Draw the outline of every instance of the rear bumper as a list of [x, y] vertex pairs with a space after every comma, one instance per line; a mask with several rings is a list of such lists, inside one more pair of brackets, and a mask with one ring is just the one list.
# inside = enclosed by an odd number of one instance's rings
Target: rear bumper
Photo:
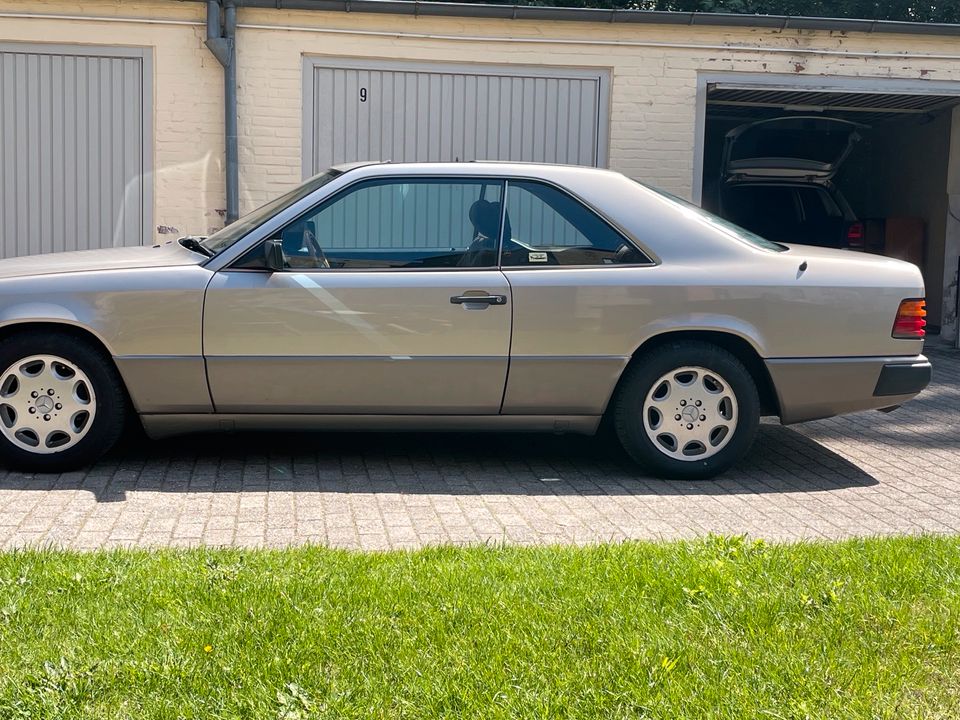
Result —
[[895, 363], [885, 364], [882, 368], [873, 393], [875, 397], [885, 397], [909, 394], [916, 395], [929, 385], [932, 374], [932, 367], [929, 361], [923, 358], [909, 363]]
[[913, 398], [930, 383], [931, 365], [923, 355], [913, 357], [806, 358], [771, 359], [765, 361], [779, 401], [781, 422], [788, 424], [865, 410], [885, 408], [901, 404]]

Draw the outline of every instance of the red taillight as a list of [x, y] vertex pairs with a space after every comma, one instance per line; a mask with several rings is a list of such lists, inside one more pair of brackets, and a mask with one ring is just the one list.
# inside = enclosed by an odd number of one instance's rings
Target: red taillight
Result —
[[909, 299], [901, 301], [893, 328], [892, 337], [900, 339], [921, 339], [925, 337], [926, 316], [925, 299]]
[[862, 222], [854, 222], [848, 226], [846, 238], [847, 239], [848, 247], [855, 248], [863, 248], [865, 244], [865, 230]]

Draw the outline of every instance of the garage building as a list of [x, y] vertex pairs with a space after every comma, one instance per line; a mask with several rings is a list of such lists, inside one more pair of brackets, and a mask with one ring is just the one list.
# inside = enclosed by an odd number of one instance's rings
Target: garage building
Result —
[[[607, 166], [706, 206], [720, 178], [726, 134], [744, 124], [782, 116], [839, 118], [857, 123], [859, 140], [833, 181], [862, 223], [863, 240], [875, 250], [913, 259], [926, 275], [931, 326], [955, 337], [960, 231], [960, 26], [761, 16], [666, 13], [363, 0], [221, 0], [235, 9], [237, 205], [242, 214], [332, 163], [366, 159], [441, 160], [507, 159]], [[224, 68], [208, 47], [208, 3], [185, 0], [123, 1], [0, 0], [0, 252], [4, 256], [162, 241], [188, 233], [204, 234], [223, 226], [229, 205], [227, 184]]]

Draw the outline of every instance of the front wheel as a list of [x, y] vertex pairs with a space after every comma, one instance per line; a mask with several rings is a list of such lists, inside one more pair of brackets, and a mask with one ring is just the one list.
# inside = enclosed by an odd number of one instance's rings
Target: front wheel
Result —
[[126, 398], [120, 378], [109, 357], [95, 345], [75, 336], [53, 332], [31, 332], [14, 336], [0, 345], [0, 458], [8, 465], [30, 472], [56, 472], [73, 469], [94, 461], [113, 446], [123, 429], [126, 412]]
[[679, 479], [706, 479], [722, 473], [744, 456], [752, 444], [759, 424], [759, 399], [755, 383], [743, 364], [732, 354], [714, 345], [697, 341], [677, 341], [659, 347], [628, 370], [618, 391], [613, 410], [615, 426], [621, 443], [632, 458], [658, 476]]

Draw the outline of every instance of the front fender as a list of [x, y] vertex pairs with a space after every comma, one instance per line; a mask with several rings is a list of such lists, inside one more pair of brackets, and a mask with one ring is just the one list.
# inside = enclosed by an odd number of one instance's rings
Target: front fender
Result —
[[0, 309], [0, 327], [19, 322], [46, 321], [55, 321], [70, 324], [80, 324], [80, 320], [75, 313], [65, 306], [46, 302], [22, 302], [8, 305]]
[[17, 326], [30, 324], [35, 325], [41, 324], [54, 326], [61, 325], [77, 329], [92, 336], [113, 356], [113, 351], [105, 338], [80, 317], [68, 308], [54, 303], [36, 302], [27, 302], [5, 306], [0, 310], [0, 331], [7, 330], [15, 330]]
[[162, 267], [93, 271], [8, 278], [0, 280], [0, 327], [8, 332], [23, 324], [38, 324], [70, 326], [95, 338], [113, 358], [137, 410], [144, 413], [187, 412], [212, 412], [212, 406], [207, 385], [201, 333], [204, 291], [212, 274], [199, 266]]

